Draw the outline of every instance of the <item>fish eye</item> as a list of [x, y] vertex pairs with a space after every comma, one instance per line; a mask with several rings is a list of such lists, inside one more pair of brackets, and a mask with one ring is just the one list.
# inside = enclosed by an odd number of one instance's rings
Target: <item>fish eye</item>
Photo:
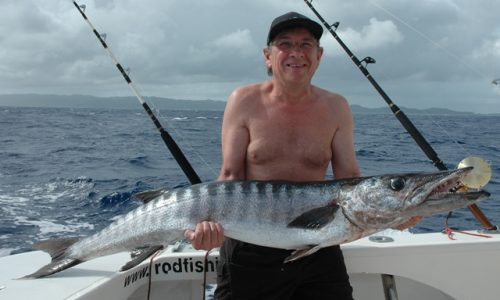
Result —
[[399, 191], [403, 189], [405, 186], [405, 181], [403, 178], [399, 177], [397, 178], [395, 178], [391, 179], [390, 184], [390, 188], [395, 191]]

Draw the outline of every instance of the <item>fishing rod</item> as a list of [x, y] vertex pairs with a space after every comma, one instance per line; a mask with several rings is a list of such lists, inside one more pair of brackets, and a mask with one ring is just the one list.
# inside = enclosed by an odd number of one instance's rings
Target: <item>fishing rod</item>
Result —
[[[392, 112], [426, 155], [439, 170], [446, 170], [448, 169], [431, 146], [402, 110], [395, 104], [375, 80], [366, 68], [367, 65], [377, 62], [372, 58], [368, 56], [361, 60], [359, 60], [339, 37], [336, 32], [339, 22], [336, 22], [331, 25], [325, 21], [325, 20], [313, 6], [312, 4], [312, 0], [304, 0], [304, 1], [344, 50], [354, 63], [385, 101], [390, 108]], [[467, 207], [486, 230], [497, 230], [496, 226], [492, 225], [488, 219], [476, 204], [473, 204]]]
[[165, 130], [152, 110], [137, 90], [134, 84], [126, 72], [108, 46], [105, 41], [105, 35], [98, 32], [87, 17], [84, 12], [86, 5], [77, 5], [76, 1], [72, 1], [74, 5], [90, 27], [97, 38], [112, 60], [134, 94], [149, 116], [160, 133], [163, 141], [187, 177], [191, 184], [201, 183], [201, 180], [171, 135]]

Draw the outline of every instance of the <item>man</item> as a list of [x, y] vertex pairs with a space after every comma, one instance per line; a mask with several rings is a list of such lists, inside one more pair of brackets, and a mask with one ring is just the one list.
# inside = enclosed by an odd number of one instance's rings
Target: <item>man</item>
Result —
[[[347, 101], [341, 96], [312, 85], [311, 80], [319, 65], [323, 52], [319, 42], [323, 30], [321, 25], [298, 13], [290, 12], [275, 19], [271, 24], [266, 47], [263, 51], [266, 66], [272, 79], [263, 82], [238, 88], [229, 97], [224, 116], [222, 128], [222, 143], [223, 163], [218, 180], [269, 180], [310, 181], [323, 180], [330, 162], [336, 179], [360, 176], [353, 143], [353, 124], [352, 115]], [[284, 260], [292, 251], [258, 246], [231, 239], [224, 240], [223, 229], [218, 223], [207, 221], [199, 223], [194, 231], [186, 230], [186, 235], [196, 249], [211, 249], [222, 245], [218, 276], [218, 286], [215, 293], [216, 299], [352, 299], [352, 290], [339, 246], [324, 248], [314, 254], [291, 263], [283, 264]]]

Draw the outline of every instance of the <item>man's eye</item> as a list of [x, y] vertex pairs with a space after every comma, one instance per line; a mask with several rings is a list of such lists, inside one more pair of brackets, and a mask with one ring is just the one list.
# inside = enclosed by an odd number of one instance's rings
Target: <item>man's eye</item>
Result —
[[302, 43], [301, 43], [300, 47], [302, 48], [300, 49], [307, 50], [312, 49], [313, 46], [312, 43], [306, 42]]
[[281, 49], [282, 48], [287, 49], [291, 49], [292, 47], [292, 43], [288, 41], [283, 41], [279, 43]]

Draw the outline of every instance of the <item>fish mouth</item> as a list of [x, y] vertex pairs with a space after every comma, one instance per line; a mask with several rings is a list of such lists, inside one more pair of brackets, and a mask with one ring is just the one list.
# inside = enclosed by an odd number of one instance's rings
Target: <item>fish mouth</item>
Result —
[[427, 194], [426, 200], [438, 199], [439, 198], [450, 193], [455, 193], [460, 191], [460, 184], [459, 180], [464, 176], [470, 173], [473, 168], [469, 166], [468, 168], [464, 168], [450, 171], [446, 171], [442, 173], [437, 173], [445, 176], [436, 182], [431, 182], [432, 186], [433, 184], [431, 191]]
[[[461, 185], [460, 180], [462, 178], [472, 171], [473, 167], [468, 167], [460, 169], [431, 174], [426, 182], [415, 190], [416, 193], [423, 193], [420, 205], [426, 204], [426, 206], [439, 205], [441, 206], [446, 205], [446, 202], [456, 202], [457, 206], [464, 201], [473, 203], [481, 198], [484, 198], [490, 196], [490, 194], [483, 190], [469, 191]], [[426, 193], [422, 192], [426, 190], [430, 192]]]

